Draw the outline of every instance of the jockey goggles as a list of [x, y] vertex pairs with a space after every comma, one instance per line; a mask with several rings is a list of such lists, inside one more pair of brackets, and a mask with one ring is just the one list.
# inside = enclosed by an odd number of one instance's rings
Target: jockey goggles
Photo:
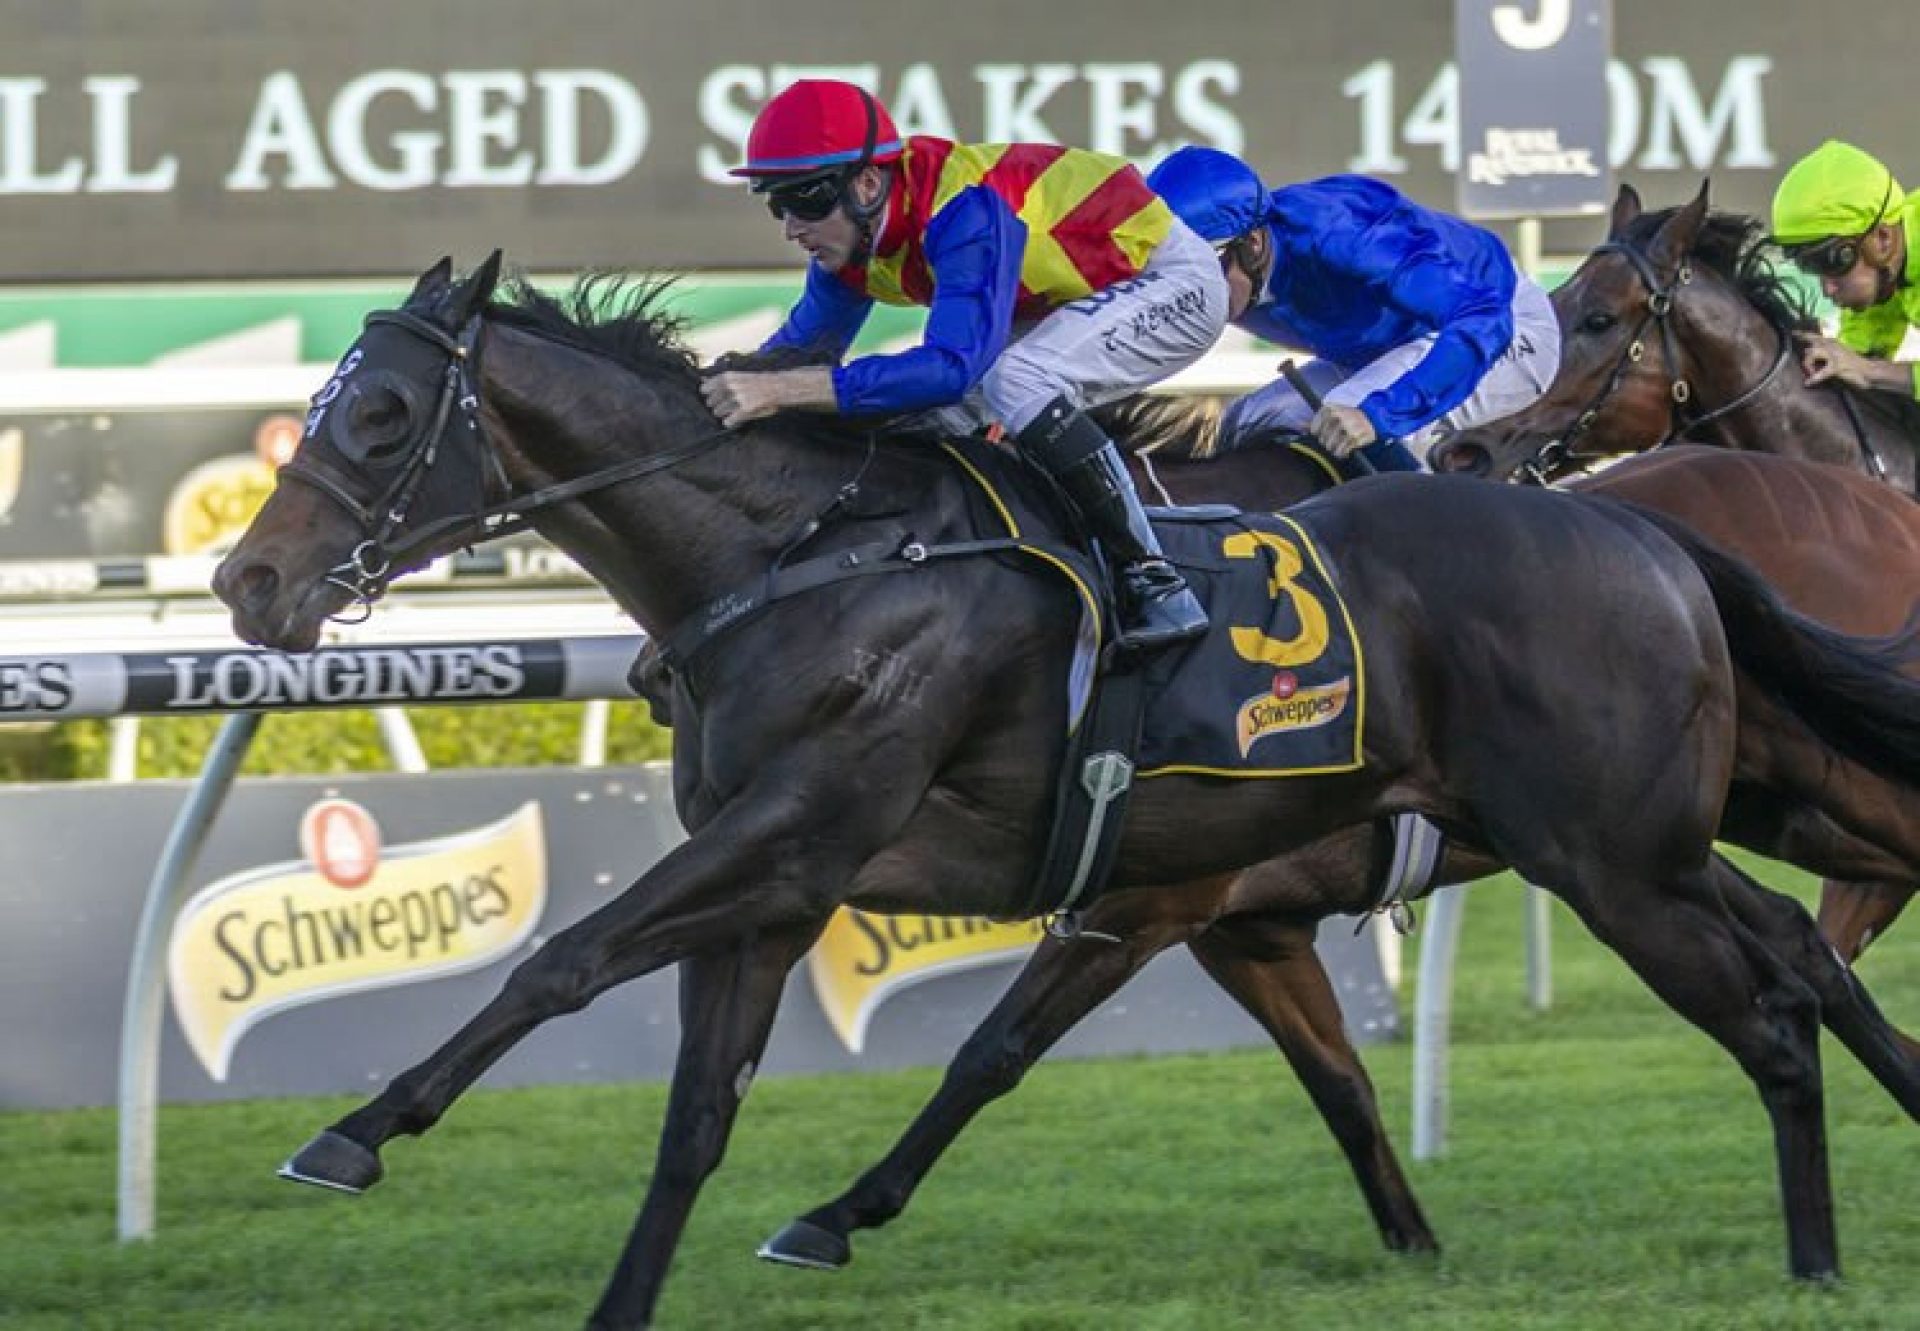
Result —
[[1797, 267], [1813, 277], [1838, 280], [1853, 270], [1859, 261], [1863, 240], [1884, 220], [1887, 207], [1892, 200], [1893, 188], [1890, 178], [1885, 196], [1873, 222], [1858, 235], [1834, 237], [1804, 245], [1786, 247], [1786, 257]]
[[783, 221], [790, 216], [804, 223], [817, 223], [827, 218], [841, 202], [845, 192], [846, 178], [845, 173], [835, 172], [800, 183], [777, 186], [767, 191], [765, 199], [769, 211], [776, 220]]
[[1860, 238], [1836, 237], [1810, 245], [1797, 247], [1787, 253], [1790, 262], [1807, 274], [1819, 278], [1838, 279], [1851, 272], [1858, 262], [1860, 254]]

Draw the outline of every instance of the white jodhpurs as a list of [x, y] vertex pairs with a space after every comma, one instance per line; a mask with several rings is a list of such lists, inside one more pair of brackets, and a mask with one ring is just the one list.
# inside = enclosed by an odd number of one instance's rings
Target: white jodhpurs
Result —
[[994, 421], [1016, 435], [1049, 403], [1063, 395], [1084, 409], [1127, 396], [1181, 371], [1210, 350], [1225, 327], [1228, 293], [1221, 265], [1211, 246], [1176, 219], [1168, 236], [1158, 246], [1139, 275], [1058, 308], [1024, 330], [1016, 330], [1015, 339], [988, 369], [981, 382], [961, 404], [932, 413], [945, 427], [964, 434]]

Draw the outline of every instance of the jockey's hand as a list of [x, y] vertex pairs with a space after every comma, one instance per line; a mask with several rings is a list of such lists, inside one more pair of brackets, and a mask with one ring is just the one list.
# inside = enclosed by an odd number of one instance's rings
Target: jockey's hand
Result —
[[1370, 420], [1359, 408], [1328, 403], [1322, 406], [1309, 425], [1309, 433], [1334, 457], [1343, 458], [1376, 441], [1378, 436]]
[[838, 408], [830, 367], [804, 367], [777, 371], [728, 371], [708, 376], [699, 385], [706, 404], [725, 426], [732, 428], [770, 415], [787, 407], [830, 411]]
[[1866, 357], [1834, 339], [1819, 335], [1801, 334], [1798, 338], [1801, 350], [1801, 362], [1807, 385], [1811, 387], [1835, 380], [1862, 390], [1868, 387], [1871, 364]]

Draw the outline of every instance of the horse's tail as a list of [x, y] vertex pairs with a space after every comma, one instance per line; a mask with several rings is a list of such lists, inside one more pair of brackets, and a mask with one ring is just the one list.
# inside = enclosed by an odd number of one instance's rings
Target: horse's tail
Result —
[[1900, 666], [1915, 654], [1911, 634], [1869, 639], [1845, 635], [1793, 611], [1756, 572], [1667, 515], [1624, 500], [1617, 500], [1657, 527], [1689, 556], [1708, 583], [1736, 665], [1836, 750], [1888, 777], [1920, 786], [1920, 683], [1902, 674]]

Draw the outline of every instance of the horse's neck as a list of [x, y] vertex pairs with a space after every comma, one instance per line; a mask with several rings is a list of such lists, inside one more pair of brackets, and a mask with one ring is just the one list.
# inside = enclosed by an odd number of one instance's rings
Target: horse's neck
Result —
[[1890, 480], [1911, 490], [1915, 473], [1915, 441], [1890, 422], [1885, 415], [1856, 402], [1850, 403], [1840, 387], [1806, 387], [1797, 363], [1784, 368], [1781, 376], [1787, 381], [1776, 410], [1762, 410], [1748, 430], [1744, 447], [1826, 464], [1844, 466]]
[[[747, 438], [726, 438], [696, 457], [543, 509], [534, 520], [539, 532], [585, 567], [643, 627], [657, 634], [764, 570], [780, 547], [783, 528], [765, 484], [753, 475], [758, 451]], [[514, 489], [523, 495], [618, 465], [642, 453], [658, 454], [690, 444], [718, 427], [673, 385], [657, 385], [579, 352], [517, 335], [488, 349], [484, 395], [496, 423], [495, 441]]]
[[1711, 378], [1697, 386], [1699, 413], [1711, 414], [1767, 382], [1749, 405], [1685, 434], [1688, 439], [1716, 439], [1729, 447], [1874, 472], [1867, 451], [1879, 457], [1893, 478], [1912, 488], [1915, 442], [1888, 425], [1881, 414], [1848, 407], [1839, 390], [1806, 386], [1795, 347], [1788, 341], [1784, 361], [1775, 368], [1783, 335], [1742, 300], [1740, 304], [1748, 318], [1726, 317], [1709, 323], [1718, 342], [1699, 363], [1714, 366]]

